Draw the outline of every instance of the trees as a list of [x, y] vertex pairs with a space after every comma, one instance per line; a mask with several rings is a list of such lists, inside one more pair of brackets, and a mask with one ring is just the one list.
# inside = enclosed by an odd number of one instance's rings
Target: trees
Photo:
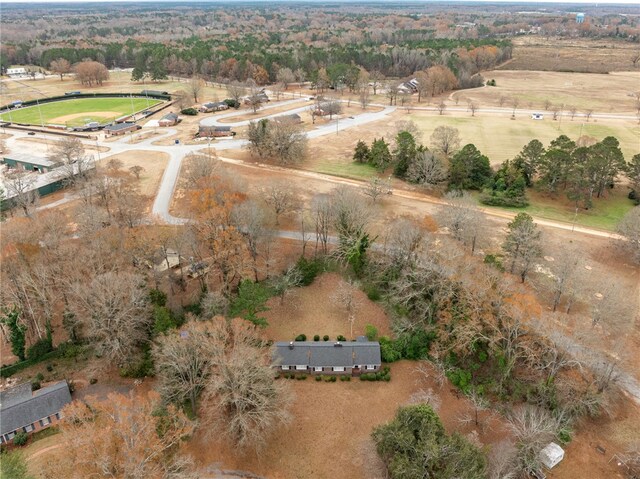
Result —
[[157, 393], [151, 392], [144, 395], [128, 396], [109, 394], [106, 400], [99, 401], [95, 398], [74, 402], [64, 408], [60, 426], [62, 433], [59, 441], [63, 445], [44, 466], [43, 476], [47, 478], [64, 477], [72, 478], [89, 477], [103, 478], [112, 477], [143, 477], [151, 479], [168, 479], [176, 477], [193, 478], [191, 461], [179, 453], [180, 445], [193, 432], [194, 427], [181, 410], [172, 405], [161, 407]]
[[380, 72], [381, 71], [375, 70], [370, 73], [370, 80], [374, 95], [377, 95], [377, 91], [380, 86], [384, 80], [384, 75]]
[[356, 318], [356, 314], [361, 306], [361, 304], [358, 298], [358, 288], [356, 284], [351, 281], [341, 281], [337, 286], [335, 292], [330, 299], [333, 304], [344, 311], [346, 314], [346, 319], [350, 327], [350, 339], [353, 339], [353, 328]]
[[380, 171], [385, 171], [392, 161], [392, 156], [389, 150], [389, 146], [387, 142], [382, 138], [378, 139], [374, 139], [371, 147], [369, 156], [370, 160], [370, 163]]
[[472, 144], [467, 144], [461, 150], [454, 155], [450, 162], [449, 174], [450, 178], [449, 189], [474, 189], [481, 190], [492, 176], [492, 172], [488, 158], [484, 155]]
[[460, 139], [459, 132], [456, 128], [445, 126], [440, 126], [435, 129], [430, 138], [430, 142], [432, 150], [437, 153], [442, 155], [447, 159], [460, 148]]
[[416, 142], [412, 134], [406, 131], [402, 131], [397, 134], [395, 141], [395, 149], [393, 153], [395, 162], [394, 171], [394, 175], [400, 178], [405, 178], [405, 177], [410, 166], [415, 160], [417, 153], [417, 149]]
[[234, 81], [226, 85], [226, 89], [229, 97], [239, 104], [241, 98], [245, 95], [246, 91], [246, 86], [240, 82]]
[[220, 352], [206, 386], [203, 405], [200, 410], [200, 416], [211, 436], [222, 434], [227, 437], [240, 449], [253, 448], [258, 450], [264, 446], [269, 435], [282, 425], [288, 423], [290, 417], [287, 410], [290, 400], [286, 386], [280, 381], [275, 381], [271, 367], [269, 353], [247, 322], [239, 319], [227, 321], [219, 317], [215, 324], [215, 339], [218, 343]]
[[332, 201], [327, 195], [320, 194], [313, 197], [311, 203], [311, 214], [313, 219], [316, 237], [316, 241], [315, 250], [317, 254], [318, 245], [321, 245], [322, 251], [326, 255], [328, 245], [330, 228], [333, 223], [333, 215], [334, 213]]
[[284, 67], [286, 68], [280, 68], [276, 76], [276, 81], [283, 85], [284, 90], [287, 90], [289, 84], [293, 83], [296, 79], [296, 78], [293, 72], [290, 68]]
[[84, 146], [78, 137], [65, 137], [55, 144], [50, 160], [62, 163], [62, 171], [65, 171], [66, 180], [70, 185], [85, 177], [89, 169], [92, 167], [93, 159], [93, 155], [87, 155]]
[[216, 357], [222, 354], [216, 335], [216, 329], [211, 321], [190, 321], [179, 330], [170, 331], [168, 334], [159, 336], [153, 348], [153, 355], [155, 368], [159, 383], [158, 388], [160, 393], [165, 401], [179, 405], [187, 400], [190, 402], [192, 411], [197, 412], [197, 399], [204, 389], [212, 367], [216, 362]]
[[366, 262], [366, 253], [372, 241], [367, 230], [371, 214], [370, 208], [363, 203], [356, 190], [345, 186], [340, 186], [333, 190], [331, 198], [332, 204], [332, 213], [333, 225], [338, 235], [338, 244], [336, 255], [340, 260], [351, 265], [358, 275]]
[[25, 360], [25, 351], [27, 326], [23, 322], [20, 317], [20, 311], [15, 305], [10, 309], [3, 307], [1, 311], [0, 324], [1, 324], [9, 329], [9, 335], [8, 339], [11, 344], [11, 352], [21, 361]]
[[[251, 200], [249, 200], [234, 206], [232, 213], [232, 220], [245, 239], [248, 250], [253, 262], [254, 280], [258, 282], [258, 266], [257, 261], [264, 244], [272, 240], [272, 232], [270, 228], [271, 218], [262, 206]], [[272, 196], [271, 200], [276, 200]], [[277, 206], [287, 206], [281, 204]]]
[[391, 479], [421, 479], [427, 477], [435, 477], [443, 479], [451, 479], [462, 477], [469, 479], [480, 479], [486, 476], [486, 460], [480, 449], [473, 445], [457, 433], [447, 435], [440, 420], [431, 407], [425, 404], [421, 404], [400, 408], [390, 423], [377, 427], [372, 434], [378, 453], [384, 462]]
[[0, 477], [10, 479], [35, 479], [29, 474], [26, 461], [23, 455], [20, 451], [15, 450], [11, 452], [4, 451], [0, 453]]
[[106, 67], [102, 63], [95, 61], [83, 61], [75, 65], [74, 70], [77, 78], [83, 85], [92, 86], [95, 84], [100, 85], [109, 78], [109, 73]]
[[457, 240], [465, 244], [470, 246], [472, 255], [475, 251], [477, 240], [481, 235], [481, 232], [484, 225], [484, 217], [476, 205], [474, 200], [468, 192], [452, 191], [445, 194], [445, 199], [446, 203], [438, 217], [439, 222], [448, 229], [452, 236]]
[[93, 276], [92, 281], [75, 284], [73, 288], [73, 311], [84, 327], [87, 335], [96, 345], [98, 350], [119, 365], [126, 363], [140, 344], [147, 339], [151, 319], [147, 292], [143, 285], [143, 277], [127, 272], [107, 272]]
[[264, 119], [257, 122], [251, 122], [248, 129], [249, 151], [254, 155], [260, 158], [271, 159], [282, 165], [288, 165], [302, 161], [305, 157], [307, 153], [307, 138], [305, 132], [301, 126], [290, 121], [272, 121]]
[[541, 231], [537, 229], [537, 225], [533, 222], [533, 218], [529, 215], [525, 213], [519, 213], [508, 225], [508, 230], [506, 239], [502, 246], [505, 253], [511, 262], [509, 270], [512, 274], [517, 271], [523, 283], [535, 260], [542, 254], [541, 243]]
[[70, 62], [64, 58], [59, 58], [59, 59], [52, 61], [50, 65], [50, 69], [55, 73], [60, 75], [60, 80], [63, 81], [63, 76], [71, 72], [72, 70]]
[[342, 111], [342, 102], [334, 98], [328, 98], [318, 103], [318, 109], [322, 111], [325, 115], [328, 114], [329, 116], [329, 120], [332, 120], [333, 115], [339, 115]]
[[386, 195], [390, 194], [392, 190], [389, 182], [383, 179], [376, 177], [372, 177], [363, 188], [363, 194], [371, 199], [374, 204], [380, 199]]
[[190, 81], [187, 88], [188, 93], [193, 97], [194, 103], [198, 103], [198, 99], [200, 96], [204, 88], [204, 82], [201, 78], [197, 76], [193, 76]]
[[539, 456], [540, 451], [552, 440], [554, 439], [559, 429], [559, 423], [551, 414], [544, 410], [533, 406], [523, 406], [510, 415], [509, 420], [509, 428], [515, 437], [517, 451], [515, 460], [517, 470], [522, 473], [527, 473], [531, 471], [537, 470], [541, 467]]
[[625, 215], [617, 225], [617, 232], [627, 240], [623, 245], [623, 246], [628, 252], [631, 259], [637, 263], [640, 263], [640, 206], [636, 206], [625, 214]]
[[5, 181], [6, 195], [13, 203], [16, 207], [21, 208], [25, 216], [30, 218], [35, 210], [39, 200], [39, 195], [35, 186], [36, 176], [25, 171], [18, 170], [7, 175]]
[[446, 181], [448, 174], [447, 169], [439, 158], [429, 151], [425, 150], [420, 150], [416, 155], [414, 159], [410, 164], [406, 174], [406, 179], [411, 182], [427, 187], [435, 187]]
[[260, 194], [263, 200], [274, 211], [276, 225], [278, 225], [280, 216], [294, 210], [299, 205], [300, 201], [297, 189], [288, 183], [283, 181], [273, 181], [261, 189]]
[[354, 150], [353, 160], [358, 163], [369, 163], [370, 159], [370, 150], [367, 144], [363, 141], [359, 139]]
[[513, 161], [513, 165], [520, 170], [523, 174], [526, 182], [526, 186], [532, 186], [541, 161], [545, 153], [544, 145], [539, 140], [535, 139], [526, 144]]
[[215, 152], [216, 151], [210, 153], [208, 150], [204, 152], [190, 152], [185, 158], [186, 174], [185, 176], [189, 187], [192, 188], [196, 187], [203, 179], [212, 177], [220, 168], [220, 163]]
[[640, 153], [634, 155], [627, 165], [626, 174], [630, 181], [631, 185], [631, 190], [630, 197], [635, 196], [636, 204], [640, 204]]

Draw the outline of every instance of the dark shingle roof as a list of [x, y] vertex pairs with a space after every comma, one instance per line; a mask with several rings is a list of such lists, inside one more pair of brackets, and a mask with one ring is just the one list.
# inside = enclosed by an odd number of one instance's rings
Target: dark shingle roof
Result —
[[223, 132], [230, 131], [231, 131], [231, 126], [216, 126], [214, 130], [215, 131]]
[[128, 122], [124, 122], [122, 123], [107, 125], [104, 129], [104, 130], [111, 131], [119, 131], [130, 127], [135, 126], [135, 123]]
[[273, 356], [274, 364], [291, 366], [298, 365], [306, 365], [310, 367], [325, 367], [338, 366], [351, 367], [355, 365], [370, 365], [381, 364], [380, 347], [378, 342], [361, 341], [353, 342], [304, 342], [293, 342], [293, 349], [289, 342], [275, 342]]
[[29, 383], [25, 383], [0, 393], [0, 434], [3, 435], [30, 424], [38, 420], [58, 413], [65, 405], [71, 402], [71, 397], [67, 381], [61, 381], [33, 392]]
[[171, 112], [163, 116], [161, 119], [166, 120], [171, 120], [173, 121], [178, 119], [178, 115], [175, 113]]

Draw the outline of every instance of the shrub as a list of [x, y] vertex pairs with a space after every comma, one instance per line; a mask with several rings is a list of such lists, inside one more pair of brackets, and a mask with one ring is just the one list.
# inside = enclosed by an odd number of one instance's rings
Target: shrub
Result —
[[330, 381], [332, 382], [336, 382], [337, 380], [336, 376], [331, 376], [331, 377]]
[[329, 341], [330, 338], [329, 335], [324, 335], [323, 337], [323, 341]]
[[380, 290], [375, 285], [369, 284], [368, 283], [363, 286], [363, 290], [367, 296], [371, 301], [378, 301], [380, 300], [382, 296]]
[[377, 328], [372, 325], [368, 324], [365, 327], [365, 335], [369, 341], [376, 341], [378, 338], [378, 332]]
[[45, 380], [44, 379], [44, 375], [42, 373], [38, 373], [36, 376], [36, 380], [41, 381]]
[[35, 391], [40, 389], [41, 387], [41, 382], [36, 379], [31, 382], [31, 387], [32, 391]]
[[316, 334], [315, 336], [314, 334], [313, 340], [316, 342], [320, 341], [320, 336]]
[[472, 376], [471, 372], [457, 368], [453, 370], [446, 373], [447, 376], [452, 383], [462, 391], [466, 394], [469, 390], [471, 386], [471, 382]]
[[331, 382], [333, 376], [325, 375], [322, 376], [322, 377], [325, 382]]
[[570, 430], [565, 428], [563, 428], [558, 431], [557, 436], [559, 441], [564, 445], [568, 444], [572, 439], [572, 434]]
[[234, 99], [225, 99], [224, 102], [226, 104], [231, 108], [233, 108], [237, 109], [241, 106], [240, 102]]
[[194, 108], [190, 107], [192, 108], [188, 108], [181, 110], [181, 114], [183, 114], [189, 116], [195, 116], [198, 114], [198, 110]]
[[94, 377], [89, 380], [89, 384], [93, 385], [97, 383], [98, 381], [98, 379]]
[[342, 335], [338, 335], [337, 337], [337, 341], [344, 342], [348, 340]]
[[307, 259], [304, 257], [300, 257], [296, 263], [296, 267], [301, 274], [300, 285], [307, 286], [312, 284], [316, 277], [323, 269], [323, 264], [322, 260], [318, 259]]
[[46, 366], [46, 370], [49, 372], [52, 372], [54, 368], [53, 369], [53, 365], [50, 364]]
[[509, 207], [522, 208], [529, 206], [528, 200], [525, 195], [512, 197], [496, 193], [497, 194], [482, 194], [480, 197], [480, 202], [486, 205], [493, 206]]
[[151, 376], [155, 373], [153, 360], [150, 348], [146, 348], [138, 358], [133, 358], [132, 362], [126, 366], [120, 369], [120, 377], [141, 378]]
[[384, 336], [379, 338], [381, 353], [381, 357], [382, 361], [386, 363], [390, 363], [398, 360], [402, 358], [402, 353], [397, 347], [396, 343], [388, 337]]
[[14, 436], [13, 440], [13, 444], [17, 446], [21, 446], [25, 445], [28, 439], [28, 434], [22, 431], [20, 431]]
[[305, 374], [301, 374], [296, 377], [297, 380], [305, 380], [307, 379], [307, 375]]
[[500, 256], [491, 254], [487, 254], [484, 258], [484, 263], [487, 264], [495, 266], [497, 269], [503, 272], [505, 271], [504, 267], [502, 263], [502, 260]]
[[175, 329], [178, 325], [171, 311], [167, 307], [163, 306], [155, 306], [153, 313], [154, 321], [153, 330], [156, 335], [159, 334], [164, 333], [172, 329]]
[[316, 375], [315, 378], [316, 381], [318, 382], [322, 381], [322, 376], [318, 375]]
[[53, 347], [49, 338], [42, 338], [35, 343], [27, 349], [26, 356], [27, 360], [37, 361], [49, 352], [53, 351]]
[[149, 301], [154, 305], [164, 307], [162, 306], [166, 306], [167, 299], [167, 295], [163, 292], [157, 289], [153, 289], [149, 291]]
[[305, 334], [299, 334], [295, 339], [295, 341], [306, 341], [307, 338]]

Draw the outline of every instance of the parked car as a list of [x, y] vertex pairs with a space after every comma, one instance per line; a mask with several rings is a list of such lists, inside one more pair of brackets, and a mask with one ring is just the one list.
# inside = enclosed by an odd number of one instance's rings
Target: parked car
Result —
[[28, 135], [33, 136], [36, 134], [34, 131], [30, 131], [29, 130]]

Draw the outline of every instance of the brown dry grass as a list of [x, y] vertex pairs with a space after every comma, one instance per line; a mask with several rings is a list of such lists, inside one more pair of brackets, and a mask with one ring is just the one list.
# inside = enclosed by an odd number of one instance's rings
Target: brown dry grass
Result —
[[165, 169], [167, 163], [169, 158], [169, 154], [152, 151], [137, 150], [102, 157], [100, 165], [104, 167], [111, 159], [117, 159], [123, 163], [122, 169], [127, 170], [131, 167], [137, 165], [142, 166], [144, 169], [140, 176], [139, 185], [141, 194], [154, 197]]
[[606, 39], [593, 40], [589, 39], [569, 39], [540, 36], [536, 35], [513, 38], [513, 59], [502, 66], [500, 69], [514, 70], [537, 70], [603, 73], [614, 71], [628, 71], [634, 69], [631, 60], [633, 53], [637, 53], [637, 46], [631, 43]]

